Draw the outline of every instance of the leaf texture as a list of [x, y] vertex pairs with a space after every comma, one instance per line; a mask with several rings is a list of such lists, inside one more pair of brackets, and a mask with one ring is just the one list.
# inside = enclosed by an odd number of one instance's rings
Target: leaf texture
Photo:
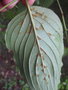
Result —
[[26, 79], [29, 85], [31, 90], [57, 90], [58, 88], [58, 84], [60, 83], [60, 79], [62, 63], [62, 57], [64, 52], [63, 37], [63, 30], [61, 22], [59, 18], [52, 10], [45, 8], [37, 6], [32, 6], [31, 9], [32, 17], [34, 22], [34, 26], [36, 27], [33, 27], [31, 20], [31, 18], [28, 11], [27, 15], [25, 11], [23, 14], [23, 12], [16, 16], [8, 25], [5, 37], [6, 45], [9, 49], [13, 50], [16, 61], [17, 64], [20, 70], [25, 79], [26, 76]]

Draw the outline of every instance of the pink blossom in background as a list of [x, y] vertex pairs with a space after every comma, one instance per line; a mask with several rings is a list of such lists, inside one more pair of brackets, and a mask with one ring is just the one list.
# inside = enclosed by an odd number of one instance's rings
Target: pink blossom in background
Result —
[[[3, 6], [4, 7], [2, 3], [0, 1], [0, 10]], [[7, 9], [4, 9], [0, 12], [4, 12], [8, 10]]]
[[[36, 0], [28, 0], [28, 2], [30, 6], [33, 5]], [[26, 5], [26, 0], [22, 0], [23, 5]]]
[[[9, 9], [14, 7], [20, 0], [16, 0], [15, 2], [7, 7]], [[7, 5], [9, 3], [13, 1], [14, 0], [2, 0], [3, 5]]]

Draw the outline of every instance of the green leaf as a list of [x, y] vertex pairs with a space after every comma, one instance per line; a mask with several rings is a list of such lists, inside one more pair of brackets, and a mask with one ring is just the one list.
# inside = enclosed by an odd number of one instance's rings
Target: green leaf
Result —
[[57, 90], [58, 88], [58, 84], [60, 83], [60, 79], [62, 63], [62, 57], [64, 52], [63, 37], [63, 30], [61, 22], [59, 18], [52, 10], [45, 8], [37, 6], [32, 6], [30, 9], [28, 5], [27, 4], [28, 10], [28, 12], [23, 14], [24, 13], [21, 13], [14, 18], [9, 24], [7, 28], [7, 29], [5, 37], [6, 45], [8, 48], [13, 50], [15, 58], [21, 73], [24, 77], [24, 78], [26, 77], [27, 82], [31, 90]]
[[43, 6], [48, 7], [51, 5], [52, 5], [55, 0], [36, 0], [36, 4], [39, 5]]
[[67, 56], [68, 54], [68, 48], [65, 47], [64, 50], [64, 56]]

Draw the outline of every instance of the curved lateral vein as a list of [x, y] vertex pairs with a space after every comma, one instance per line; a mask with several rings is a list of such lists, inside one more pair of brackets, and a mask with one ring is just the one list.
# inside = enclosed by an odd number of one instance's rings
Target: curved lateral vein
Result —
[[[37, 18], [33, 17], [34, 19], [37, 20], [39, 23], [42, 23], [42, 21], [45, 22], [44, 20], [42, 20], [43, 19], [38, 17]], [[57, 30], [54, 27], [48, 23], [48, 21], [46, 21], [47, 23], [53, 28], [57, 34], [59, 34], [60, 37], [60, 35], [59, 32], [57, 32]], [[39, 19], [38, 19], [39, 18]]]
[[[36, 21], [37, 21], [41, 24], [43, 28], [46, 34], [48, 35], [43, 25], [44, 24], [42, 24], [39, 22], [41, 21], [38, 21], [38, 20], [34, 18]], [[48, 36], [57, 49], [59, 53], [60, 54], [59, 50], [51, 38]]]
[[[28, 66], [29, 58], [30, 54], [34, 44], [34, 39], [35, 41], [33, 30], [32, 31], [33, 27], [31, 30], [31, 32], [27, 40], [24, 51], [24, 57], [23, 66], [25, 75], [27, 79], [27, 81], [29, 85], [31, 88], [31, 90], [35, 89], [34, 88], [31, 81], [29, 73], [29, 66], [28, 68], [29, 64]], [[30, 45], [29, 43], [30, 41]], [[27, 51], [28, 51], [28, 52], [27, 53]]]
[[5, 37], [5, 38], [7, 42], [6, 43], [8, 48], [10, 48], [10, 39], [13, 31], [16, 27], [18, 23], [19, 24], [22, 19], [22, 15], [20, 18], [15, 21], [13, 25], [11, 25], [11, 27], [9, 31], [7, 31], [7, 33]]
[[47, 44], [47, 42], [45, 42], [39, 35], [38, 37], [45, 43], [46, 43], [49, 48], [50, 48], [54, 55], [57, 63], [59, 68], [59, 63], [57, 62], [57, 58], [54, 52], [53, 53], [53, 49], [49, 46], [51, 45]]
[[[46, 71], [47, 68], [49, 74], [48, 77], [50, 79], [51, 82], [50, 83], [52, 84], [52, 90], [54, 89], [55, 90], [54, 85], [55, 85], [54, 78], [50, 78], [53, 77], [53, 74], [50, 73], [54, 71], [49, 72], [51, 70], [51, 68], [54, 68], [52, 67], [52, 64], [48, 56], [43, 52], [45, 60], [43, 60], [43, 63], [47, 65], [45, 71]], [[50, 66], [48, 62], [50, 62], [51, 63], [51, 67], [49, 67]], [[50, 89], [50, 87], [49, 88]], [[47, 58], [46, 58], [47, 57]], [[53, 83], [53, 84], [52, 84]]]
[[[45, 88], [45, 90], [48, 90], [48, 86], [46, 76], [45, 71], [43, 67], [43, 65], [41, 67], [41, 64], [43, 64], [43, 61], [41, 59], [40, 55], [37, 56], [36, 66], [36, 70], [37, 78], [36, 76], [38, 84], [40, 88], [40, 90], [44, 90], [44, 86]], [[43, 71], [42, 72], [42, 70], [43, 70]]]
[[[20, 31], [22, 25], [18, 25], [14, 30], [12, 33], [10, 40], [11, 46], [11, 48], [14, 52], [14, 48], [13, 50], [15, 42], [18, 36], [18, 34]], [[14, 37], [15, 37], [15, 38], [14, 39]]]
[[[29, 38], [29, 33], [26, 38], [26, 33], [22, 40], [21, 45], [20, 43], [18, 54], [20, 62], [22, 67], [23, 73], [24, 73], [23, 65], [24, 55], [24, 51], [25, 45], [27, 41], [28, 36]], [[31, 27], [29, 25], [28, 28], [26, 32], [27, 33], [31, 32], [29, 31]], [[25, 75], [24, 74], [24, 76], [25, 76]]]
[[8, 33], [9, 29], [13, 26], [14, 22], [18, 19], [23, 15], [25, 15], [25, 12], [23, 12], [17, 15], [17, 16], [12, 19], [13, 20], [9, 22], [11, 23], [9, 23], [6, 31], [6, 36]]
[[[15, 52], [15, 55], [17, 59], [19, 61], [19, 64], [21, 68], [20, 69], [22, 68], [22, 63], [20, 62], [20, 60], [19, 60], [19, 48], [20, 48], [21, 40], [22, 40], [23, 36], [25, 33], [20, 33], [20, 32], [23, 26], [21, 28], [19, 32], [18, 36], [15, 42], [15, 44], [14, 44], [14, 52]], [[19, 39], [20, 34], [22, 35], [21, 39]], [[25, 18], [23, 23], [25, 23]], [[23, 72], [23, 69], [22, 69], [22, 72]], [[23, 35], [22, 34], [23, 34]], [[24, 74], [23, 75], [24, 75]], [[25, 76], [24, 77], [25, 77]]]
[[7, 31], [5, 32], [7, 33], [9, 29], [14, 23], [14, 21], [15, 21], [24, 13], [21, 13], [19, 14], [15, 17], [12, 19], [13, 20], [9, 22]]
[[[31, 26], [28, 26], [28, 28], [25, 34], [25, 36], [24, 36], [20, 45], [19, 52], [19, 58], [21, 62], [22, 65], [23, 65], [23, 60], [21, 59], [24, 59], [24, 48], [26, 43], [29, 36], [30, 30], [31, 30]], [[21, 61], [21, 60], [22, 60], [22, 61]]]
[[[29, 20], [27, 23], [26, 22], [26, 17], [28, 17], [27, 14], [25, 18], [22, 26], [19, 33], [15, 43], [15, 52], [18, 52], [19, 46], [21, 43], [22, 39], [24, 36], [27, 30]], [[27, 27], [25, 27], [25, 22], [27, 24]], [[25, 28], [25, 30], [22, 29]]]
[[[57, 71], [59, 75], [58, 69], [56, 72], [55, 69], [57, 69], [57, 66], [54, 65], [52, 58], [48, 55], [46, 54], [48, 53], [44, 51], [43, 48], [40, 47], [41, 50], [48, 56], [53, 64], [54, 70], [55, 73], [53, 74], [55, 75], [54, 78], [58, 79], [57, 75], [56, 77], [57, 73], [56, 75]], [[55, 83], [56, 85], [56, 80]]]
[[[41, 41], [44, 42], [45, 45], [49, 48], [52, 53], [52, 54], [54, 57], [54, 62], [56, 58], [54, 53], [48, 44], [43, 40]], [[39, 48], [42, 50], [46, 53], [48, 52], [45, 52], [42, 47]], [[59, 69], [59, 68], [58, 67], [58, 69]]]
[[[29, 61], [29, 68], [30, 76], [32, 81], [33, 87], [34, 85], [35, 90], [38, 89], [36, 90], [40, 90], [38, 86], [38, 83], [37, 83], [35, 70], [36, 65], [36, 61], [37, 57], [36, 57], [38, 52], [37, 47], [38, 46], [34, 44], [32, 50], [30, 54]], [[33, 53], [34, 53], [34, 54], [33, 55]], [[32, 62], [32, 60], [33, 60], [33, 61]]]
[[[49, 11], [54, 14], [55, 17], [58, 18], [59, 21], [59, 23], [61, 23], [59, 19], [59, 17], [58, 17], [57, 16], [53, 11], [47, 8], [43, 8]], [[48, 17], [48, 18], [56, 23], [58, 27], [60, 27], [58, 23], [52, 18], [50, 16], [46, 16], [44, 17]], [[34, 9], [35, 10], [31, 12], [38, 12], [36, 13], [42, 12], [42, 14], [45, 14], [41, 11], [38, 11]], [[34, 6], [36, 7], [36, 9], [40, 10], [42, 9], [37, 9], [41, 7], [37, 6]], [[32, 7], [34, 7], [33, 5]]]

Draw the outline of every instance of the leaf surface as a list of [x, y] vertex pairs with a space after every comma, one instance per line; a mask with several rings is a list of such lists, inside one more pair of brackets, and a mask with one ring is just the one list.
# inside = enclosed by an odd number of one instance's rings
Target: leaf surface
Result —
[[[6, 39], [5, 37], [7, 47], [10, 49], [12, 49], [14, 52], [15, 57], [21, 72], [26, 78], [31, 90], [57, 90], [58, 86], [59, 82], [60, 84], [60, 79], [62, 63], [62, 58], [64, 50], [63, 39], [63, 30], [61, 22], [59, 18], [52, 10], [45, 8], [37, 6], [33, 6], [29, 9], [28, 7], [28, 13], [23, 14], [23, 13], [20, 14], [13, 19], [8, 26], [6, 34]], [[19, 18], [17, 21], [16, 19], [19, 17]]]

